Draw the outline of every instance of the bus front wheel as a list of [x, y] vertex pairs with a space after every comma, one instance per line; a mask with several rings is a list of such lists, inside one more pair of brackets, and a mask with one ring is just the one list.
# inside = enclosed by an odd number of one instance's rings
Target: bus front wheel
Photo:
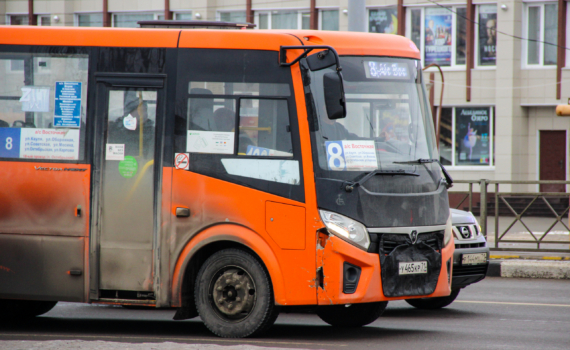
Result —
[[57, 303], [57, 301], [46, 301], [24, 300], [8, 300], [4, 299], [0, 301], [0, 320], [7, 321], [5, 320], [24, 319], [33, 317], [48, 313]]
[[198, 273], [195, 288], [195, 301], [198, 313], [209, 330], [220, 337], [231, 338], [247, 337], [257, 335], [268, 329], [275, 321], [278, 315], [278, 311], [275, 304], [269, 275], [257, 259], [245, 251], [237, 249], [225, 249], [215, 253], [206, 260]]
[[367, 325], [375, 321], [384, 311], [388, 303], [389, 302], [377, 302], [373, 303], [352, 304], [348, 306], [344, 305], [318, 306], [317, 315], [325, 322], [333, 326], [340, 327], [359, 327]]
[[457, 297], [461, 289], [452, 290], [451, 295], [444, 297], [425, 298], [417, 299], [406, 299], [406, 302], [410, 305], [415, 307], [419, 309], [423, 309], [430, 310], [439, 309], [447, 306], [451, 304]]

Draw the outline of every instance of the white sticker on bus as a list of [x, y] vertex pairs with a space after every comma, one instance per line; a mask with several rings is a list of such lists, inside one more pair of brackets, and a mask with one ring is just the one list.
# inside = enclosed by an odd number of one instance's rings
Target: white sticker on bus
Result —
[[116, 160], [123, 161], [125, 157], [125, 144], [111, 144], [107, 143], [106, 146], [106, 154], [105, 159], [108, 160]]
[[22, 128], [20, 140], [20, 158], [41, 159], [76, 160], [79, 158], [79, 147], [80, 131], [76, 129], [46, 129]]
[[187, 143], [186, 151], [192, 153], [201, 153], [224, 154], [234, 154], [234, 146], [235, 132], [229, 132], [205, 131], [193, 130], [188, 130]]
[[269, 181], [296, 185], [300, 184], [300, 174], [298, 161], [290, 160], [253, 159], [221, 159], [222, 163], [228, 174]]

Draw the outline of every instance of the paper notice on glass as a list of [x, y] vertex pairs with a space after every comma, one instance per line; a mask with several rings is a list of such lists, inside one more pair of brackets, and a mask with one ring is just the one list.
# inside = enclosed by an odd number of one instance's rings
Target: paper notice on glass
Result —
[[22, 95], [19, 101], [22, 103], [22, 111], [27, 112], [49, 112], [49, 94], [50, 90], [49, 87], [26, 86], [21, 88]]
[[327, 157], [327, 163], [330, 170], [339, 171], [369, 171], [377, 169], [377, 161], [374, 141], [370, 140], [371, 141], [329, 141], [325, 142]]
[[110, 143], [106, 144], [106, 155], [105, 159], [108, 160], [117, 160], [121, 161], [124, 160], [125, 154], [125, 144], [108, 144]]
[[70, 160], [77, 160], [79, 157], [79, 147], [80, 133], [78, 129], [65, 130], [26, 128], [22, 128], [20, 142], [20, 158], [35, 159]]
[[192, 153], [202, 153], [225, 154], [234, 154], [234, 146], [235, 132], [229, 132], [205, 131], [193, 130], [188, 130], [187, 145], [186, 151]]

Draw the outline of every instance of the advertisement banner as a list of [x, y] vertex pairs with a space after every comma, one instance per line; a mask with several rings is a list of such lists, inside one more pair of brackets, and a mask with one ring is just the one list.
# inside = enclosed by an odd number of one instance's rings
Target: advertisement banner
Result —
[[385, 9], [369, 9], [369, 32], [376, 33], [397, 34], [398, 23], [397, 16], [397, 8], [389, 8]]
[[492, 66], [496, 65], [496, 51], [497, 33], [496, 29], [497, 19], [497, 8], [496, 4], [491, 6], [480, 6], [479, 15], [479, 60], [478, 64], [484, 66], [488, 65]]
[[444, 8], [431, 8], [425, 10], [425, 65], [435, 63], [441, 66], [451, 66], [452, 48], [452, 13]]
[[490, 125], [491, 121], [490, 112], [490, 108], [456, 108], [456, 165], [490, 165]]

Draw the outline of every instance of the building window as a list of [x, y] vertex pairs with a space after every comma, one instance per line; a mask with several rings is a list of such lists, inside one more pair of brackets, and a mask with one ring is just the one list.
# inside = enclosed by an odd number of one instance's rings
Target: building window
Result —
[[29, 19], [27, 15], [10, 15], [9, 18], [9, 24], [12, 25], [28, 25], [29, 23]]
[[446, 8], [436, 7], [429, 7], [418, 9], [409, 8], [409, 21], [407, 26], [407, 37], [411, 38], [421, 52], [424, 66], [434, 63], [444, 67], [449, 67], [464, 66], [466, 58], [466, 21], [464, 17], [466, 16], [466, 9], [461, 7], [450, 7]]
[[246, 12], [244, 11], [234, 11], [230, 12], [219, 12], [219, 18], [221, 21], [235, 23], [246, 23]]
[[321, 10], [319, 11], [320, 19], [320, 29], [323, 30], [338, 31], [339, 29], [339, 10]]
[[397, 34], [398, 26], [397, 12], [397, 8], [393, 7], [388, 8], [374, 9], [369, 9], [368, 14], [369, 32], [378, 33]]
[[76, 17], [76, 22], [78, 26], [83, 27], [102, 27], [103, 25], [103, 15], [100, 13], [93, 13], [89, 14], [77, 14]]
[[452, 108], [443, 108], [441, 115], [439, 140], [440, 154], [440, 160], [443, 165], [454, 166], [494, 166], [494, 146], [494, 108], [490, 107], [456, 107]]
[[49, 15], [40, 15], [42, 16], [38, 16], [38, 20], [37, 22], [39, 26], [50, 26], [51, 24], [51, 16]]
[[159, 14], [145, 13], [114, 13], [113, 16], [113, 27], [123, 27], [138, 28], [139, 26], [137, 22], [140, 21], [153, 20], [158, 18]]
[[[193, 20], [193, 15], [192, 11], [187, 11], [189, 12], [183, 12], [175, 13], [174, 15], [174, 19], [176, 20], [180, 20], [189, 21]], [[162, 16], [164, 17], [163, 14]]]
[[299, 11], [284, 10], [280, 11], [274, 10], [276, 11], [262, 12], [256, 12], [255, 17], [255, 23], [258, 29], [310, 29], [310, 14], [305, 10]]
[[543, 66], [556, 65], [557, 61], [557, 49], [558, 7], [557, 3], [551, 2], [544, 3], [528, 4], [526, 7], [526, 13], [525, 17], [526, 25], [522, 27], [527, 29], [526, 35], [529, 40], [525, 40], [526, 48], [526, 64], [530, 66]]
[[477, 62], [479, 66], [496, 66], [496, 56], [497, 34], [496, 28], [497, 24], [497, 5], [480, 5], [478, 8], [478, 58]]

